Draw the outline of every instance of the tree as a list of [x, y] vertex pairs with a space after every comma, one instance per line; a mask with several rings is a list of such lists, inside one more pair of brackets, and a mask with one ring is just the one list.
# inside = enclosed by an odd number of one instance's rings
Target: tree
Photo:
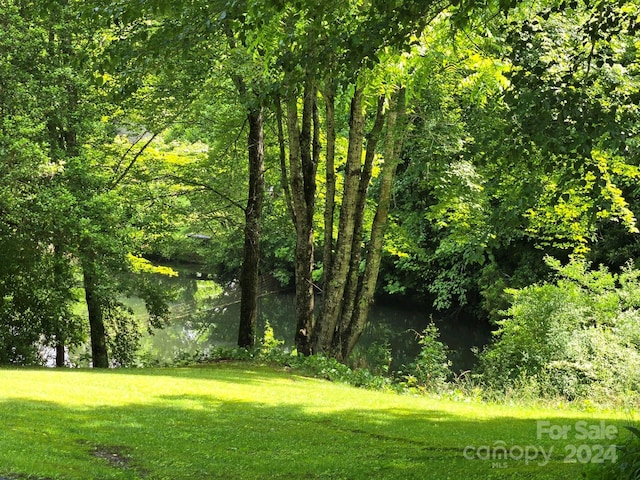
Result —
[[[336, 329], [342, 308], [342, 301], [351, 265], [359, 264], [361, 232], [367, 193], [375, 156], [375, 143], [384, 123], [384, 99], [380, 100], [374, 128], [369, 139], [369, 155], [363, 168], [362, 156], [365, 133], [365, 114], [363, 108], [367, 88], [371, 81], [367, 73], [379, 61], [377, 57], [386, 45], [401, 46], [408, 41], [409, 34], [427, 21], [427, 15], [436, 13], [442, 5], [433, 5], [425, 16], [424, 6], [409, 2], [395, 10], [375, 3], [367, 7], [350, 4], [330, 6], [310, 3], [299, 8], [281, 13], [276, 16], [290, 50], [278, 53], [269, 44], [263, 47], [267, 54], [276, 58], [270, 61], [281, 69], [280, 95], [286, 108], [289, 156], [288, 170], [282, 176], [290, 180], [291, 213], [296, 227], [296, 280], [297, 324], [296, 345], [300, 353], [324, 352], [341, 356], [349, 350], [334, 334], [364, 327], [364, 320], [356, 320], [357, 327], [349, 324], [353, 307], [347, 307], [342, 328]], [[319, 92], [323, 92], [327, 115], [329, 147], [326, 156], [329, 165], [325, 214], [324, 283], [322, 312], [317, 321], [314, 317], [314, 222], [317, 168], [321, 160], [321, 119], [318, 112]], [[331, 247], [333, 243], [334, 177], [331, 164], [334, 157], [333, 133], [335, 94], [337, 86], [350, 97], [348, 148], [335, 251]], [[375, 283], [379, 239], [386, 221], [383, 201], [375, 229], [369, 277]], [[366, 298], [351, 303], [369, 306], [371, 299], [368, 279], [366, 288], [359, 291]], [[397, 29], [380, 28], [390, 19], [399, 20]], [[395, 159], [388, 158], [388, 184], [393, 175]], [[336, 33], [335, 25], [357, 32], [351, 35]], [[354, 273], [350, 291], [357, 292], [357, 277]], [[391, 155], [400, 154], [390, 146], [386, 152]]]
[[[246, 106], [249, 129], [247, 140], [247, 153], [249, 169], [247, 204], [245, 210], [243, 261], [240, 281], [241, 293], [238, 345], [244, 348], [252, 348], [255, 344], [255, 332], [258, 314], [260, 246], [260, 228], [264, 199], [264, 173], [265, 167], [264, 158], [263, 101], [259, 91], [259, 86], [255, 85], [259, 79], [251, 78], [241, 73], [244, 69], [238, 69], [231, 73], [231, 77], [242, 100]], [[233, 51], [239, 50], [237, 35], [228, 23], [222, 23], [229, 43], [229, 48]], [[249, 57], [245, 55], [245, 61], [251, 65]], [[242, 45], [242, 51], [246, 50], [246, 45]]]
[[[59, 247], [61, 238], [57, 227], [66, 222], [65, 211], [69, 204], [69, 197], [56, 180], [63, 166], [50, 157], [47, 140], [48, 134], [47, 122], [48, 102], [42, 91], [52, 80], [49, 71], [39, 68], [32, 59], [42, 56], [48, 45], [48, 29], [25, 19], [25, 7], [17, 2], [8, 2], [0, 12], [0, 21], [6, 34], [0, 42], [4, 75], [0, 84], [0, 155], [3, 161], [3, 185], [0, 227], [2, 231], [2, 245], [5, 256], [2, 267], [2, 318], [0, 363], [34, 363], [40, 361], [39, 348], [42, 342], [59, 348], [65, 343], [76, 344], [82, 336], [78, 320], [71, 312], [71, 304], [74, 300], [72, 269], [69, 259], [62, 255]], [[63, 363], [63, 356], [59, 355], [58, 364]]]
[[521, 139], [536, 150], [537, 155], [551, 157], [554, 173], [547, 167], [539, 204], [529, 212], [529, 228], [541, 239], [545, 237], [557, 244], [583, 252], [589, 249], [597, 223], [607, 219], [621, 222], [636, 231], [635, 219], [617, 183], [636, 176], [635, 167], [628, 161], [638, 123], [634, 105], [637, 99], [637, 74], [631, 52], [634, 35], [637, 29], [635, 17], [628, 14], [633, 5], [614, 5], [604, 2], [567, 12], [552, 6], [540, 10], [536, 16], [518, 22], [519, 30], [510, 30], [511, 50], [507, 56], [511, 65], [510, 80], [512, 87], [506, 92], [505, 100], [516, 117]]
[[[46, 8], [38, 9], [29, 4], [10, 5], [6, 13], [19, 39], [31, 46], [25, 52], [39, 59], [38, 67], [31, 67], [21, 55], [9, 57], [9, 79], [25, 77], [18, 91], [26, 103], [10, 105], [13, 112], [6, 112], [8, 120], [21, 118], [19, 109], [28, 108], [31, 112], [22, 118], [29, 119], [31, 131], [27, 137], [31, 152], [25, 149], [26, 159], [33, 155], [31, 175], [34, 179], [24, 184], [27, 203], [20, 204], [33, 220], [24, 223], [25, 233], [34, 238], [23, 263], [51, 270], [48, 274], [43, 269], [36, 296], [25, 310], [39, 322], [24, 317], [17, 322], [24, 327], [31, 322], [32, 347], [42, 338], [56, 347], [58, 365], [64, 364], [65, 346], [78, 343], [84, 331], [71, 311], [71, 305], [75, 300], [75, 276], [78, 268], [82, 273], [88, 310], [94, 367], [110, 366], [109, 349], [120, 363], [128, 361], [136, 334], [126, 308], [116, 297], [127, 287], [116, 277], [132, 267], [127, 255], [133, 247], [130, 223], [132, 208], [126, 205], [118, 190], [141, 152], [127, 150], [134, 158], [128, 165], [125, 157], [111, 156], [108, 145], [114, 140], [116, 126], [113, 121], [118, 108], [106, 100], [105, 80], [97, 84], [94, 67], [99, 50], [97, 35], [81, 18], [81, 4], [62, 0], [47, 3]], [[152, 324], [167, 311], [151, 290], [146, 290], [145, 295], [151, 308]], [[19, 130], [5, 130], [8, 153], [21, 143]], [[20, 176], [15, 176], [13, 188], [21, 183]], [[39, 188], [36, 195], [26, 193], [33, 188]], [[16, 284], [10, 297], [20, 290]]]
[[[136, 82], [149, 75], [171, 75], [170, 69], [177, 68], [182, 71], [182, 79], [188, 79], [176, 89], [176, 94], [184, 98], [193, 97], [200, 93], [193, 89], [193, 84], [212, 82], [221, 84], [224, 78], [230, 79], [237, 90], [236, 98], [246, 111], [246, 121], [249, 126], [247, 137], [248, 179], [248, 191], [244, 213], [244, 242], [242, 267], [240, 275], [241, 307], [238, 343], [241, 347], [252, 347], [255, 341], [255, 328], [257, 316], [257, 300], [259, 289], [260, 223], [264, 198], [264, 170], [263, 97], [260, 88], [261, 77], [252, 66], [252, 58], [246, 52], [246, 44], [243, 33], [249, 22], [242, 12], [242, 3], [228, 5], [224, 2], [167, 3], [160, 1], [149, 1], [137, 6], [114, 2], [105, 9], [108, 17], [117, 20], [122, 19], [121, 36], [116, 56], [124, 57], [124, 64], [134, 64], [137, 72]], [[138, 51], [144, 50], [146, 56], [153, 58], [153, 65], [143, 62], [130, 53], [122, 54], [132, 48]], [[175, 58], [179, 58], [178, 65], [167, 66], [164, 61], [169, 54], [175, 54]], [[221, 61], [222, 57], [232, 60], [227, 62]], [[218, 38], [224, 38], [226, 42], [220, 42]]]
[[[418, 135], [410, 137], [407, 154], [413, 161], [403, 172], [396, 200], [403, 213], [398, 215], [400, 231], [408, 231], [406, 244], [414, 244], [394, 259], [393, 271], [387, 270], [388, 289], [418, 289], [440, 309], [466, 309], [479, 318], [500, 318], [499, 312], [507, 307], [504, 287], [520, 288], [544, 278], [550, 273], [542, 260], [545, 253], [564, 259], [575, 253], [612, 262], [611, 242], [620, 242], [615, 267], [624, 264], [638, 244], [634, 239], [635, 181], [635, 141], [620, 133], [636, 131], [635, 98], [637, 73], [629, 60], [633, 21], [623, 12], [632, 10], [631, 6], [612, 6], [605, 2], [591, 5], [541, 5], [538, 10], [515, 9], [506, 20], [497, 18], [483, 25], [493, 33], [486, 37], [477, 32], [457, 39], [455, 52], [440, 52], [448, 63], [443, 71], [456, 74], [440, 80], [445, 89], [434, 88], [415, 103], [417, 121], [414, 127]], [[443, 107], [441, 121], [429, 117], [434, 100]], [[441, 136], [448, 124], [452, 137]]]

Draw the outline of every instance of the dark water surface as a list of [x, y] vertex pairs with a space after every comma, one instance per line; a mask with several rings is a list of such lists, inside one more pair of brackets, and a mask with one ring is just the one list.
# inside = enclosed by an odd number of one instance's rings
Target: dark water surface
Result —
[[[170, 325], [143, 339], [143, 351], [146, 358], [161, 361], [171, 361], [182, 353], [188, 355], [206, 351], [214, 346], [234, 346], [237, 340], [239, 312], [239, 289], [234, 283], [223, 288], [213, 281], [200, 279], [192, 273], [183, 274], [171, 280], [172, 284], [178, 295], [172, 306], [172, 320]], [[422, 331], [433, 318], [441, 333], [441, 339], [450, 349], [454, 369], [458, 371], [472, 368], [475, 358], [471, 347], [482, 347], [490, 339], [487, 326], [475, 326], [461, 319], [443, 319], [429, 313], [428, 308], [378, 302], [372, 306], [367, 327], [354, 353], [356, 357], [366, 359], [370, 345], [388, 343], [392, 353], [392, 368], [397, 369], [412, 360], [419, 351], [416, 333]], [[257, 336], [262, 338], [266, 322], [272, 326], [276, 338], [285, 341], [285, 347], [292, 348], [295, 330], [295, 298], [291, 292], [275, 291], [271, 293], [266, 292], [260, 297]]]

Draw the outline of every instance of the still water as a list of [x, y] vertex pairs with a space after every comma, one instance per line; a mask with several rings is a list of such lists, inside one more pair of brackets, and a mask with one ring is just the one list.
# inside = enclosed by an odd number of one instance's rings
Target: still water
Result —
[[[168, 362], [181, 355], [191, 355], [206, 351], [215, 346], [234, 346], [237, 340], [239, 312], [239, 288], [234, 283], [223, 287], [213, 281], [202, 279], [193, 274], [183, 274], [171, 280], [176, 297], [171, 306], [171, 322], [166, 328], [153, 330], [153, 334], [143, 338], [142, 353], [147, 359]], [[458, 371], [472, 368], [475, 358], [471, 348], [481, 347], [488, 341], [489, 335], [486, 327], [477, 327], [461, 319], [439, 319], [436, 314], [432, 316], [425, 307], [405, 307], [395, 304], [377, 303], [372, 306], [367, 327], [354, 353], [355, 357], [366, 363], [367, 351], [371, 345], [387, 343], [391, 347], [392, 360], [391, 369], [397, 369], [412, 361], [419, 351], [416, 332], [421, 332], [433, 318], [440, 331], [442, 340], [450, 349], [454, 369]], [[293, 293], [264, 287], [265, 292], [259, 299], [259, 316], [257, 328], [257, 337], [262, 338], [266, 322], [272, 326], [276, 338], [285, 341], [285, 348], [292, 348], [295, 329], [295, 299]]]

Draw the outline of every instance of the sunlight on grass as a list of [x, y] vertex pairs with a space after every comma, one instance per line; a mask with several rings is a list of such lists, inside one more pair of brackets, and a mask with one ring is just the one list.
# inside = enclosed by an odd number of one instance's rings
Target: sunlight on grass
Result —
[[[425, 478], [442, 479], [453, 478], [577, 478], [582, 466], [564, 463], [564, 446], [572, 440], [536, 439], [536, 421], [542, 419], [562, 425], [572, 425], [578, 420], [603, 421], [620, 426], [631, 420], [625, 412], [586, 412], [575, 409], [517, 407], [408, 396], [363, 390], [262, 367], [239, 364], [223, 364], [209, 367], [110, 371], [0, 369], [0, 420], [5, 432], [0, 438], [0, 474], [17, 477], [77, 480], [112, 478], [118, 479], [301, 478]], [[539, 445], [556, 448], [552, 460], [545, 467], [520, 460], [499, 466], [483, 460], [468, 461], [462, 454], [467, 445], [493, 445], [499, 441], [509, 445]]]

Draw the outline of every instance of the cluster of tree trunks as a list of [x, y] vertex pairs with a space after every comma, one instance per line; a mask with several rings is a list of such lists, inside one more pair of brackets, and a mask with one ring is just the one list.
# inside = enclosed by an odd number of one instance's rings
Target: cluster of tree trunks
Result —
[[[379, 96], [370, 131], [365, 133], [366, 118], [363, 109], [364, 87], [356, 86], [351, 101], [349, 126], [349, 139], [340, 210], [336, 213], [335, 116], [335, 95], [330, 88], [321, 96], [315, 83], [308, 78], [300, 99], [293, 95], [285, 101], [286, 131], [282, 121], [283, 111], [278, 102], [279, 136], [282, 157], [288, 152], [288, 159], [281, 162], [283, 182], [296, 235], [295, 260], [296, 324], [295, 344], [298, 352], [305, 355], [321, 353], [343, 360], [348, 357], [364, 329], [374, 293], [379, 270], [392, 187], [406, 125], [405, 89], [399, 87], [390, 98]], [[261, 112], [250, 112], [248, 117], [249, 129], [248, 155], [250, 176], [246, 216], [244, 258], [241, 281], [242, 293], [240, 326], [238, 344], [243, 347], [254, 346], [257, 309], [259, 254], [259, 223], [263, 192], [264, 150]], [[313, 272], [316, 265], [314, 214], [316, 207], [317, 172], [321, 150], [324, 150], [326, 185], [324, 216], [323, 281], [321, 287], [314, 283]], [[382, 153], [383, 163], [379, 178], [380, 188], [374, 220], [369, 232], [364, 231], [365, 209], [376, 155]], [[322, 126], [318, 106], [324, 100], [325, 116]], [[321, 291], [321, 308], [316, 307], [315, 297]], [[326, 131], [324, 149], [320, 137], [321, 128]], [[337, 224], [337, 239], [332, 235]]]
[[[301, 100], [294, 96], [286, 100], [286, 139], [281, 125], [280, 134], [281, 155], [288, 149], [288, 162], [281, 162], [283, 179], [296, 234], [295, 264], [296, 314], [297, 319], [295, 342], [297, 351], [305, 355], [321, 353], [343, 360], [349, 355], [362, 333], [373, 297], [379, 269], [393, 179], [398, 161], [405, 125], [405, 96], [403, 88], [398, 88], [391, 99], [381, 96], [378, 100], [372, 128], [365, 134], [365, 115], [363, 111], [363, 87], [354, 88], [350, 109], [348, 153], [346, 161], [340, 211], [336, 217], [335, 115], [335, 93], [330, 87], [321, 97], [316, 85], [308, 79]], [[321, 288], [314, 283], [313, 274], [316, 263], [314, 247], [315, 240], [314, 215], [316, 208], [316, 178], [321, 148], [324, 152], [326, 186], [324, 212], [324, 244], [322, 260], [324, 274]], [[379, 179], [381, 186], [374, 221], [368, 236], [364, 231], [364, 212], [379, 142], [384, 144], [382, 172]], [[318, 104], [323, 98], [325, 106], [324, 126], [320, 124]], [[315, 301], [316, 293], [321, 293], [322, 302], [320, 308], [316, 308]], [[323, 150], [320, 137], [321, 126], [326, 133]], [[337, 224], [337, 239], [332, 235]], [[380, 141], [386, 126], [384, 142]], [[361, 271], [363, 257], [365, 268]]]

